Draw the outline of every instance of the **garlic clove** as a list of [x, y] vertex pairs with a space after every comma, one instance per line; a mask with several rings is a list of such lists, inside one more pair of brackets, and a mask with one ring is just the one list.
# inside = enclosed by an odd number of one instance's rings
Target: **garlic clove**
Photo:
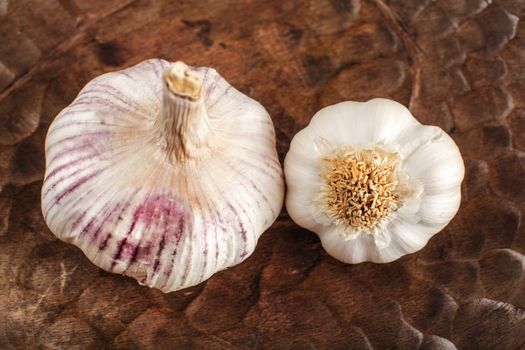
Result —
[[440, 228], [446, 226], [448, 223], [449, 219], [459, 208], [461, 200], [461, 191], [453, 191], [449, 193], [437, 195], [425, 195], [421, 201], [421, 208], [417, 214], [424, 223], [429, 226], [434, 226]]
[[[323, 108], [312, 119], [308, 127], [307, 135], [310, 135], [309, 139], [321, 136], [326, 139], [335, 146], [340, 146], [346, 144], [350, 138], [354, 146], [359, 147], [365, 147], [371, 144], [386, 143], [393, 141], [410, 127], [420, 125], [417, 121], [406, 108], [396, 102], [385, 103], [386, 99], [376, 98], [367, 102], [366, 106], [358, 102], [347, 101]], [[325, 121], [330, 118], [329, 124]]]
[[331, 229], [323, 231], [323, 233], [319, 235], [320, 237], [323, 248], [333, 257], [344, 262], [352, 262], [375, 261], [376, 251], [374, 248], [374, 239], [372, 236], [359, 234], [345, 240], [341, 240], [341, 234], [336, 227]]
[[72, 104], [60, 113], [50, 126], [46, 140], [46, 173], [42, 191], [42, 210], [47, 224], [57, 237], [81, 248], [89, 259], [105, 270], [134, 277], [141, 283], [168, 292], [198, 284], [218, 271], [242, 262], [253, 252], [259, 237], [275, 220], [281, 209], [284, 193], [284, 184], [275, 146], [275, 132], [269, 115], [260, 104], [236, 90], [213, 69], [190, 67], [180, 62], [173, 64], [155, 58], [121, 71], [104, 74], [86, 85]]
[[464, 173], [464, 166], [459, 150], [451, 138], [438, 127], [421, 125], [404, 106], [396, 102], [384, 99], [375, 99], [365, 102], [344, 102], [324, 108], [313, 117], [309, 125], [298, 133], [292, 141], [284, 165], [287, 187], [286, 207], [293, 220], [300, 225], [318, 234], [325, 249], [336, 258], [347, 263], [357, 263], [365, 261], [388, 262], [421, 249], [431, 237], [445, 227], [459, 209], [461, 193], [460, 188]]
[[[461, 156], [457, 147], [451, 138], [447, 135], [443, 133], [440, 137], [424, 144], [406, 158], [405, 167], [410, 174], [424, 184], [425, 190], [432, 194], [437, 194], [449, 191], [455, 189], [460, 185], [464, 175], [464, 167]], [[435, 163], [439, 163], [440, 167], [435, 167]]]
[[296, 194], [292, 197], [288, 196], [285, 197], [287, 212], [293, 217], [304, 223], [305, 227], [316, 227], [323, 224], [328, 225], [330, 221], [325, 214], [319, 211], [315, 203], [315, 199], [319, 189], [324, 185], [320, 177], [316, 175], [319, 171], [316, 167], [300, 166], [294, 162], [302, 158], [298, 157], [289, 161], [285, 167], [285, 173], [287, 169], [302, 169], [295, 172], [290, 172], [286, 175], [287, 191], [291, 191]]

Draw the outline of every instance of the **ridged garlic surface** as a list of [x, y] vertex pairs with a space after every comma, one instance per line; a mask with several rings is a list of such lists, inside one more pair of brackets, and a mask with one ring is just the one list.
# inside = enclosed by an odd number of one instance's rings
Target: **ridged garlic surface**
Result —
[[50, 126], [45, 143], [46, 171], [42, 191], [42, 210], [47, 225], [58, 238], [78, 246], [93, 263], [105, 270], [134, 277], [141, 283], [168, 292], [196, 285], [218, 271], [240, 263], [254, 251], [258, 238], [275, 220], [283, 206], [284, 182], [275, 147], [275, 134], [272, 122], [266, 110], [257, 102], [235, 89], [213, 69], [189, 67], [181, 62], [173, 63], [153, 58], [121, 71], [104, 74], [88, 83], [73, 102], [58, 115]]
[[374, 99], [367, 102], [344, 102], [324, 108], [315, 114], [308, 126], [295, 135], [285, 159], [285, 177], [287, 186], [286, 207], [291, 217], [297, 224], [318, 234], [326, 251], [335, 258], [346, 263], [375, 262], [390, 262], [424, 247], [430, 238], [445, 227], [454, 216], [459, 208], [461, 196], [461, 183], [464, 176], [464, 164], [458, 148], [452, 139], [439, 127], [421, 125], [402, 104], [386, 99]]

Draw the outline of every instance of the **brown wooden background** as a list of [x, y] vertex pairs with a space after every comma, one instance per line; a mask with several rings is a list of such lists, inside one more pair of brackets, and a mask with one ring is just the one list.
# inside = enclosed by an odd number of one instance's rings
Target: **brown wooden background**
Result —
[[[119, 0], [0, 0], [0, 320], [0, 349], [151, 348], [236, 349], [494, 349], [525, 348], [525, 120], [525, 22], [525, 0], [331, 0], [147, 1]], [[139, 285], [132, 280], [100, 271], [77, 249], [56, 240], [44, 224], [40, 213], [39, 194], [44, 167], [43, 143], [48, 124], [60, 110], [70, 103], [84, 84], [101, 73], [126, 67], [153, 56], [214, 67], [232, 84], [262, 103], [269, 110], [277, 129], [279, 152], [282, 160], [291, 138], [319, 108], [345, 99], [364, 100], [374, 97], [390, 97], [408, 106], [421, 122], [439, 125], [453, 136], [464, 155], [467, 171], [463, 187], [464, 198], [458, 216], [420, 252], [386, 265], [365, 264], [346, 266], [324, 254], [316, 235], [299, 228], [285, 214], [263, 235], [253, 256], [241, 265], [218, 274], [198, 287], [166, 295]]]

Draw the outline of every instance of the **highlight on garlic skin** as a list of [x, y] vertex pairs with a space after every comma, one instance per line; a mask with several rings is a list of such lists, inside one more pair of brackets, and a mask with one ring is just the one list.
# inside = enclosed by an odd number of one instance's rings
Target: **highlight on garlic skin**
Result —
[[78, 246], [93, 263], [105, 270], [133, 277], [143, 284], [168, 292], [196, 285], [218, 271], [242, 262], [254, 251], [258, 238], [276, 219], [283, 204], [284, 182], [275, 147], [275, 131], [269, 115], [260, 104], [235, 89], [213, 69], [190, 67], [181, 62], [173, 63], [153, 58], [121, 71], [104, 74], [88, 83], [73, 102], [58, 115], [49, 128], [46, 140], [46, 171], [42, 191], [42, 210], [47, 225], [58, 238]]
[[326, 251], [338, 260], [348, 263], [358, 263], [366, 261], [381, 263], [392, 261], [423, 248], [431, 237], [443, 229], [455, 215], [460, 205], [462, 180], [464, 176], [464, 164], [458, 148], [452, 139], [439, 127], [422, 125], [399, 103], [385, 99], [374, 99], [367, 102], [344, 102], [324, 108], [315, 114], [308, 126], [295, 135], [285, 159], [284, 169], [287, 188], [286, 207], [292, 219], [299, 225], [318, 234]]

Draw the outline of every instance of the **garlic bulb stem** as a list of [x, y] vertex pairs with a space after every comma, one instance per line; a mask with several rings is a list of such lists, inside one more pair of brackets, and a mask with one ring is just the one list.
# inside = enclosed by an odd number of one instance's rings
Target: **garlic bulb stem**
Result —
[[191, 70], [187, 65], [181, 62], [176, 62], [168, 67], [164, 74], [165, 86], [163, 90], [162, 107], [157, 122], [158, 138], [170, 161], [180, 161], [184, 159], [198, 157], [208, 145], [210, 129], [208, 122], [208, 117], [201, 94], [203, 79], [200, 73]]

